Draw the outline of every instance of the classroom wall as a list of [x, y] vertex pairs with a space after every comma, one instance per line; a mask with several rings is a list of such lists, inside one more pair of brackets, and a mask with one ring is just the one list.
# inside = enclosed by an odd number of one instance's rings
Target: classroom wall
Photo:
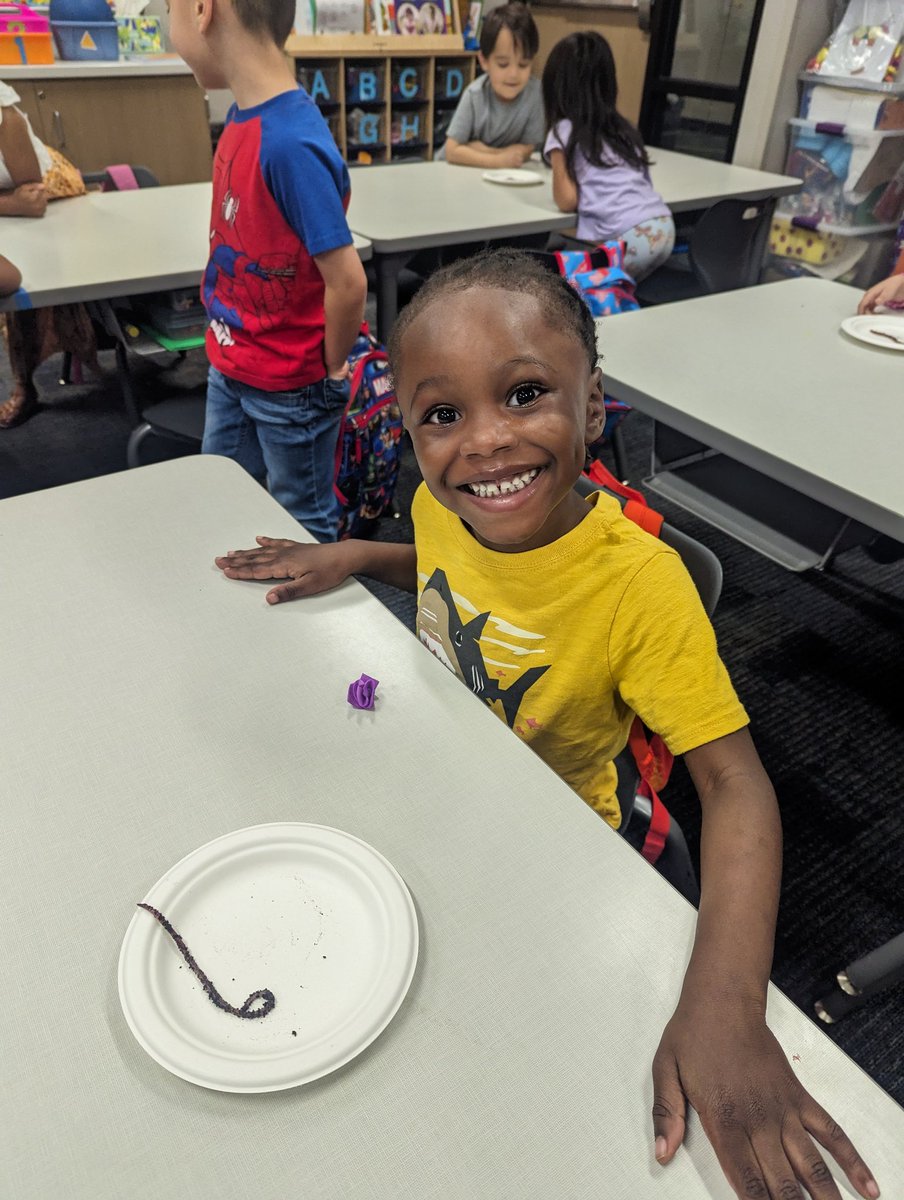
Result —
[[588, 8], [583, 6], [556, 5], [547, 7], [534, 3], [531, 7], [540, 37], [540, 47], [534, 72], [539, 76], [554, 44], [568, 34], [582, 30], [596, 30], [609, 41], [615, 59], [619, 86], [619, 109], [626, 118], [636, 124], [639, 118], [650, 38], [639, 30], [637, 12]]
[[[233, 101], [232, 92], [225, 90], [210, 90], [206, 93], [208, 97], [209, 117], [211, 123], [219, 124], [223, 122], [229, 107]], [[166, 0], [150, 0], [144, 12], [149, 16], [157, 16], [161, 18], [165, 44], [167, 49], [171, 49], [168, 38], [169, 26], [169, 19], [166, 6]]]

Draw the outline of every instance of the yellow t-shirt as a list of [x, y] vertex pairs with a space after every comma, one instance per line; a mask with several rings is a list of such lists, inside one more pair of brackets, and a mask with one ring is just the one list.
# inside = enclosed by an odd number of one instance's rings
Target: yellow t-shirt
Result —
[[714, 631], [678, 553], [625, 518], [616, 499], [599, 492], [588, 499], [588, 514], [576, 528], [550, 545], [521, 553], [500, 553], [481, 547], [458, 517], [443, 508], [422, 484], [413, 502], [419, 593], [418, 638], [467, 684], [564, 780], [612, 825], [620, 824], [613, 759], [625, 746], [634, 712], [678, 755], [745, 726], [748, 720], [718, 654]]

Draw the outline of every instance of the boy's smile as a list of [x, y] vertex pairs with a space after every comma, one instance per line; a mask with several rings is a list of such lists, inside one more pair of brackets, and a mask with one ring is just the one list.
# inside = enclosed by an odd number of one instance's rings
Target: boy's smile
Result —
[[446, 294], [419, 314], [405, 335], [400, 367], [396, 373], [397, 393], [425, 482], [436, 499], [463, 520], [481, 544], [499, 551], [525, 551], [553, 542], [576, 526], [588, 510], [573, 488], [584, 464], [586, 444], [600, 435], [603, 406], [600, 371], [591, 371], [585, 349], [577, 338], [546, 319], [540, 302], [531, 295], [493, 289], [472, 289]]

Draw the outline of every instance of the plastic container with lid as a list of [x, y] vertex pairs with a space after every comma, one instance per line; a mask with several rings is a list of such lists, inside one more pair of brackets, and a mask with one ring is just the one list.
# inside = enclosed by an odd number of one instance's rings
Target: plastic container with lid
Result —
[[858, 129], [794, 117], [791, 121], [791, 142], [785, 171], [804, 180], [800, 191], [777, 201], [776, 215], [790, 220], [795, 227], [843, 235], [879, 232], [894, 228], [904, 206], [904, 129], [885, 131]]

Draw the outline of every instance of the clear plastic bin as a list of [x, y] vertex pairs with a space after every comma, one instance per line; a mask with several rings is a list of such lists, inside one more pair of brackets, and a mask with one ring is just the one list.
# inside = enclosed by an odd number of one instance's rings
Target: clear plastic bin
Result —
[[427, 62], [412, 60], [403, 60], [391, 63], [391, 95], [394, 103], [420, 101], [425, 100], [427, 95]]
[[384, 74], [385, 64], [381, 62], [368, 62], [366, 63], [346, 64], [346, 101], [350, 104], [380, 103], [384, 101]]
[[297, 69], [297, 80], [318, 105], [339, 104], [339, 93], [340, 76], [338, 63], [327, 61], [299, 61]]
[[840, 234], [858, 234], [888, 230], [897, 224], [904, 206], [904, 130], [886, 132], [850, 129], [794, 117], [791, 121], [791, 143], [786, 165], [786, 173], [803, 179], [801, 191], [778, 200], [776, 215], [791, 220], [794, 226]]

